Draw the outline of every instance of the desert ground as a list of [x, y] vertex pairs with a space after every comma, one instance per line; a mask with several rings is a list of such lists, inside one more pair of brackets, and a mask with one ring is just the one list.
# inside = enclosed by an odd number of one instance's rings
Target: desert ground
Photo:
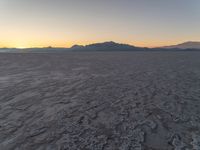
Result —
[[49, 53], [0, 53], [0, 149], [3, 150], [200, 150], [200, 52], [191, 52], [87, 52]]

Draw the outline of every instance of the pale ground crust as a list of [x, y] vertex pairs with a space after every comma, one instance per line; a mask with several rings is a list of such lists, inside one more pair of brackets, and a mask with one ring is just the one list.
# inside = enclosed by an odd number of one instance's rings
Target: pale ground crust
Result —
[[73, 53], [47, 54], [0, 54], [0, 149], [3, 150], [174, 150], [200, 150], [200, 52], [115, 52], [101, 53], [77, 52]]

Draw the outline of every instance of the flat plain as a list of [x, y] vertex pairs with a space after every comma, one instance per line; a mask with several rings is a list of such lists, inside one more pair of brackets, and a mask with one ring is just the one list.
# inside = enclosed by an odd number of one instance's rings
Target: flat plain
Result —
[[200, 52], [191, 52], [186, 52], [79, 52], [57, 53], [0, 53], [0, 149], [5, 150], [114, 150], [200, 150]]

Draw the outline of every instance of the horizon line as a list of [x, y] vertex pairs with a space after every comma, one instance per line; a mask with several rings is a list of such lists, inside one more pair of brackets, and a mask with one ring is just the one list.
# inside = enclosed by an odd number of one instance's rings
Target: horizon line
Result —
[[112, 41], [96, 42], [95, 42], [88, 44], [71, 44], [73, 45], [68, 47], [66, 46], [67, 47], [63, 46], [50, 46], [52, 45], [44, 46], [39, 46], [23, 47], [24, 46], [20, 47], [21, 46], [17, 47], [8, 47], [6, 46], [0, 47], [0, 49], [26, 49], [39, 48], [37, 49], [42, 48], [40, 49], [45, 48], [58, 48], [69, 49], [76, 45], [82, 46], [86, 46], [88, 45], [102, 43], [113, 42], [119, 44], [124, 44], [140, 48], [160, 48], [170, 46], [174, 46], [176, 45], [185, 43], [190, 42], [200, 42], [200, 41], [191, 41], [193, 40], [189, 41], [181, 42], [174, 44], [165, 45], [159, 46], [139, 46], [129, 43], [127, 43]]

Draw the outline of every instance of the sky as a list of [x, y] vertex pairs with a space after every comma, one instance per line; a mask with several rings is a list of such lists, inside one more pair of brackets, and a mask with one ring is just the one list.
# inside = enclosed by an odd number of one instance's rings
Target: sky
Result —
[[200, 0], [0, 0], [0, 47], [15, 47], [19, 48], [36, 47], [45, 47], [49, 46], [58, 47], [69, 47], [76, 44], [86, 45], [92, 43], [108, 41], [113, 41], [121, 43], [125, 43], [137, 46], [148, 47], [154, 47], [175, 44], [187, 41], [200, 41]]

